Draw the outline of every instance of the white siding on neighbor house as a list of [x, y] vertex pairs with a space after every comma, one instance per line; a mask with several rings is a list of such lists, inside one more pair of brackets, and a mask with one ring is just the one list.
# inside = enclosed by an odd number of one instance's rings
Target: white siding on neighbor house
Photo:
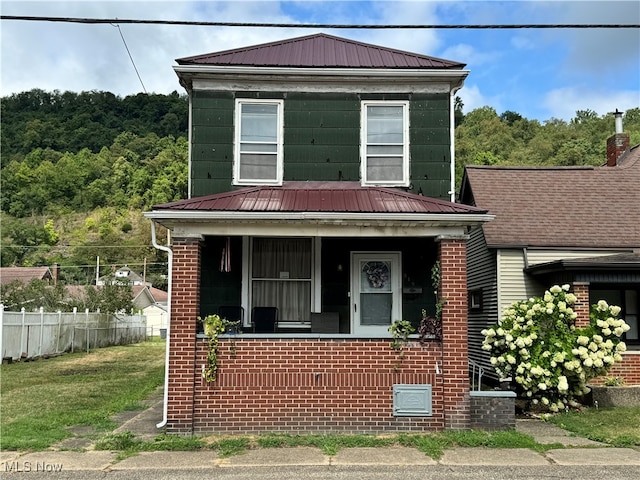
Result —
[[468, 291], [482, 289], [482, 308], [476, 310], [470, 309], [468, 315], [469, 359], [484, 367], [485, 377], [489, 376], [497, 378], [490, 363], [490, 354], [481, 348], [483, 339], [482, 330], [496, 323], [498, 311], [497, 305], [496, 259], [495, 250], [488, 250], [482, 227], [472, 229], [467, 245], [468, 273]]
[[527, 262], [529, 266], [564, 259], [572, 259], [611, 255], [622, 252], [618, 251], [586, 250], [517, 249], [500, 249], [497, 254], [498, 276], [498, 303], [500, 312], [513, 303], [534, 296], [542, 295], [545, 289], [552, 285], [542, 285], [523, 272]]

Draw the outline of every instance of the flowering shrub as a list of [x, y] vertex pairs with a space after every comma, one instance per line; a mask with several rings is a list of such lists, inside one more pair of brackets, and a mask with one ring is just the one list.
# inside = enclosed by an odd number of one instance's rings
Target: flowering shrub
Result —
[[626, 345], [620, 341], [620, 336], [630, 328], [623, 320], [618, 318], [621, 309], [617, 306], [609, 306], [603, 299], [591, 307], [589, 327], [575, 328], [576, 314], [572, 308], [576, 301], [576, 296], [569, 292], [569, 285], [554, 285], [543, 296], [515, 303], [505, 310], [498, 324], [481, 332], [484, 336], [483, 349], [491, 352], [491, 362], [497, 372], [504, 377], [512, 377], [515, 382], [518, 394], [536, 404], [541, 404], [550, 411], [556, 412], [568, 406], [578, 406], [575, 397], [588, 393], [587, 383], [590, 379], [607, 373], [614, 363], [622, 360], [621, 353], [626, 350]]

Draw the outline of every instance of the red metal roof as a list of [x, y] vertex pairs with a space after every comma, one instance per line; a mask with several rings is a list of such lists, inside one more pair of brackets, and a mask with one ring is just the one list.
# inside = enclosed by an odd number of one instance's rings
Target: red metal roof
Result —
[[363, 187], [357, 182], [323, 182], [302, 181], [298, 182], [285, 182], [283, 186], [266, 186], [242, 188], [234, 191], [193, 198], [154, 206], [153, 210], [218, 211], [257, 212], [325, 212], [363, 213], [441, 213], [445, 214], [458, 213], [487, 213], [484, 209], [404, 192], [390, 188], [374, 187]]
[[316, 34], [301, 37], [235, 49], [177, 59], [176, 62], [181, 65], [209, 65], [274, 67], [367, 68], [405, 68], [438, 69], [462, 69], [466, 64], [418, 54], [364, 43], [325, 34]]

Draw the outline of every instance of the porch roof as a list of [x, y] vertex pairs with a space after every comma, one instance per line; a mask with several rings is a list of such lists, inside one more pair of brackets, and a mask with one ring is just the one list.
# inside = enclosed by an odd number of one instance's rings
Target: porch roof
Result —
[[640, 272], [640, 253], [630, 252], [617, 254], [594, 257], [571, 258], [563, 259], [530, 266], [525, 268], [525, 272], [534, 275], [542, 275], [551, 274], [568, 271], [571, 272], [593, 272], [597, 271], [618, 272], [628, 271], [631, 272]]
[[286, 182], [281, 186], [260, 186], [243, 188], [233, 191], [188, 199], [154, 206], [152, 210], [215, 211], [254, 212], [313, 212], [388, 213], [487, 213], [484, 209], [409, 193], [390, 188], [374, 187], [363, 187], [357, 182], [333, 182], [294, 181]]
[[[361, 186], [358, 182], [330, 182], [305, 181], [301, 182], [286, 182], [281, 186], [261, 186], [241, 188], [237, 190], [157, 205], [144, 215], [181, 235], [206, 234], [241, 235], [271, 235], [275, 234], [327, 236], [406, 235], [457, 235], [467, 233], [467, 227], [478, 225], [493, 218], [485, 209], [417, 195], [390, 188]], [[385, 228], [376, 232], [368, 227]]]

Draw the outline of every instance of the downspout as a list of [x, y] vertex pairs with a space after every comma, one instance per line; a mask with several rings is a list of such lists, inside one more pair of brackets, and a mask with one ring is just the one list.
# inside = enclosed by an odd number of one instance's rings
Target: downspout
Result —
[[156, 425], [156, 428], [162, 428], [166, 425], [168, 418], [168, 392], [169, 370], [170, 336], [171, 320], [172, 286], [172, 266], [173, 252], [169, 247], [157, 244], [156, 234], [156, 224], [152, 220], [151, 225], [152, 244], [157, 249], [166, 252], [168, 255], [168, 295], [167, 306], [168, 314], [165, 359], [165, 375], [164, 384], [163, 407], [163, 414], [162, 421]]
[[455, 189], [455, 95], [462, 87], [462, 85], [452, 88], [450, 98], [450, 159], [451, 157], [450, 165], [450, 201], [454, 203], [456, 194]]

